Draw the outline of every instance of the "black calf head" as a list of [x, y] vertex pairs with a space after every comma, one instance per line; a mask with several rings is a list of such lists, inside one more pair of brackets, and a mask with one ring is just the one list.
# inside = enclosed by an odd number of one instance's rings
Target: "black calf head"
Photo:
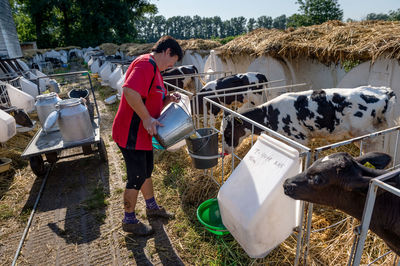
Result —
[[[231, 115], [227, 115], [229, 116], [226, 116], [221, 125], [221, 132], [223, 132], [223, 141], [224, 151], [227, 153], [232, 153], [234, 148], [238, 146], [242, 139], [248, 135], [248, 132], [245, 131], [248, 130], [245, 126], [246, 121], [244, 121], [238, 117], [234, 117], [233, 120]], [[232, 137], [233, 139], [233, 147], [232, 144]], [[233, 125], [233, 132], [232, 129], [232, 123]]]
[[367, 167], [361, 164], [367, 160], [371, 165], [376, 165], [380, 168], [385, 168], [392, 158], [384, 153], [373, 152], [361, 157], [355, 158], [346, 153], [336, 153], [320, 159], [313, 163], [307, 170], [293, 177], [286, 180], [284, 184], [284, 188], [285, 194], [295, 199], [310, 201], [314, 203], [326, 204], [330, 197], [341, 193], [339, 191], [353, 191], [366, 193], [371, 179], [385, 173], [385, 171], [373, 169]]

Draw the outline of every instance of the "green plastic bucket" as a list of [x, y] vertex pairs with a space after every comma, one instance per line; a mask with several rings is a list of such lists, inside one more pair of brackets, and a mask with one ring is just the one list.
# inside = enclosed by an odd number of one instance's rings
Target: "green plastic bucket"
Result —
[[208, 231], [216, 235], [220, 236], [224, 235], [229, 234], [229, 232], [223, 224], [222, 221], [220, 213], [218, 204], [218, 200], [216, 198], [212, 198], [207, 200], [200, 204], [200, 205], [197, 209], [197, 217], [200, 222], [200, 223], [204, 225]]

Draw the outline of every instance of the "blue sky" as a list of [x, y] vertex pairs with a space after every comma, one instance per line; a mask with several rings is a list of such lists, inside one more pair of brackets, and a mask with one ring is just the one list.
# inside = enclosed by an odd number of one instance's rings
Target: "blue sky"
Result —
[[[159, 11], [158, 15], [162, 15], [167, 18], [174, 16], [192, 16], [197, 15], [204, 17], [220, 16], [224, 20], [234, 17], [243, 16], [247, 18], [257, 18], [263, 15], [271, 16], [273, 18], [284, 14], [288, 16], [298, 12], [298, 5], [295, 0], [207, 0], [150, 0], [150, 2], [156, 5]], [[344, 13], [344, 20], [351, 18], [356, 20], [360, 20], [365, 17], [368, 13], [387, 13], [391, 10], [396, 10], [400, 8], [400, 0], [339, 0], [338, 2]]]

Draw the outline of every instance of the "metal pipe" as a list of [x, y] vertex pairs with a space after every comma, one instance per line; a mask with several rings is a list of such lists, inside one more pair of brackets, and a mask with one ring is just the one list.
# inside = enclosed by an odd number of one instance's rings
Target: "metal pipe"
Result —
[[383, 130], [357, 137], [353, 138], [352, 139], [339, 142], [332, 144], [326, 145], [315, 149], [315, 150], [322, 151], [330, 149], [339, 147], [345, 145], [350, 144], [363, 139], [370, 138], [385, 134], [398, 130], [400, 130], [400, 126], [396, 126], [391, 128]]
[[232, 114], [233, 115], [238, 117], [246, 121], [251, 124], [253, 124], [259, 128], [263, 131], [265, 131], [281, 140], [283, 140], [287, 142], [291, 145], [295, 147], [304, 151], [311, 151], [309, 148], [292, 140], [271, 129], [264, 126], [244, 116], [243, 115], [229, 109], [222, 105], [215, 102], [207, 97], [204, 97], [203, 99], [220, 108]]
[[376, 186], [372, 183], [369, 188], [367, 196], [366, 205], [364, 208], [361, 225], [361, 229], [354, 257], [353, 265], [359, 265], [360, 263], [363, 250], [366, 237], [367, 233], [370, 223], [371, 219], [377, 191], [378, 187]]
[[[222, 95], [221, 91], [222, 92], [234, 90], [251, 87], [253, 87], [249, 85], [245, 85], [243, 86], [233, 87], [229, 88], [211, 91], [199, 92], [198, 95], [202, 95], [206, 94], [213, 93], [217, 94], [217, 92], [220, 94], [213, 96], [206, 96], [209, 97], [221, 97]], [[308, 85], [307, 83], [301, 83], [299, 84], [289, 85], [266, 88], [251, 90], [252, 93], [282, 89], [287, 88], [298, 87], [302, 87]], [[242, 91], [240, 92], [236, 92], [224, 94], [226, 96], [231, 96], [237, 94], [243, 94], [244, 92]], [[270, 82], [258, 83], [254, 84], [258, 86], [270, 84], [272, 81]]]
[[18, 247], [13, 260], [12, 265], [13, 266], [15, 266], [25, 239], [29, 229], [35, 213], [37, 207], [43, 191], [50, 172], [54, 166], [56, 164], [52, 163], [54, 164], [51, 164], [47, 171], [47, 172], [41, 186], [37, 197], [30, 215], [29, 219], [25, 228]]

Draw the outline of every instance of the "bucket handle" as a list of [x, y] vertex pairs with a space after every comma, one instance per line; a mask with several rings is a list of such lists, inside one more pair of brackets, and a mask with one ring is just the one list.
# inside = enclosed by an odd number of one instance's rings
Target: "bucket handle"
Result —
[[[190, 112], [188, 108], [184, 102], [183, 102], [181, 98], [180, 101], [182, 104], [188, 115], [190, 115]], [[193, 119], [191, 119], [192, 123], [194, 129], [196, 130], [196, 129]]]

